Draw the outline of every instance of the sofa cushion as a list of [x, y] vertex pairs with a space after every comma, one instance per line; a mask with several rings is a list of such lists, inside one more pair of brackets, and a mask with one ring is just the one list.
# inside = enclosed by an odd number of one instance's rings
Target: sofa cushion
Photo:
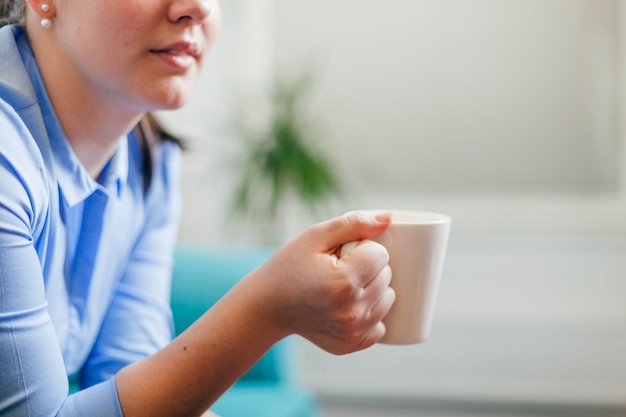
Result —
[[211, 409], [221, 417], [318, 417], [318, 407], [316, 398], [308, 391], [291, 384], [272, 384], [240, 382], [228, 391], [217, 401]]

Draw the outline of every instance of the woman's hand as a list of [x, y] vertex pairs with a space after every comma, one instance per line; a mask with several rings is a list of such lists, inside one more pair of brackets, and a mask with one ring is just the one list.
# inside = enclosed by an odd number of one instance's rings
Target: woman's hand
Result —
[[[212, 416], [206, 410], [274, 344], [286, 335], [299, 334], [328, 352], [343, 354], [367, 348], [379, 340], [386, 331], [381, 321], [395, 300], [395, 294], [389, 286], [391, 278], [387, 252], [383, 246], [368, 239], [379, 234], [389, 226], [391, 216], [355, 212], [313, 226], [275, 253], [267, 262], [244, 278], [219, 301], [165, 348], [148, 358], [125, 367], [116, 375], [116, 387], [124, 415], [129, 417], [160, 416]], [[338, 251], [342, 244], [359, 240], [358, 245], [349, 253], [339, 258]]]
[[[390, 225], [390, 215], [386, 213], [376, 216], [366, 212], [354, 212], [313, 226], [282, 248], [260, 268], [248, 277], [266, 299], [271, 319], [288, 334], [299, 334], [330, 353], [343, 354], [367, 348], [378, 341], [386, 331], [381, 321], [395, 300], [395, 294], [390, 287], [391, 271], [388, 265], [388, 253], [382, 245], [367, 239], [376, 236]], [[343, 257], [337, 256], [342, 244], [356, 240], [360, 241], [357, 247]]]

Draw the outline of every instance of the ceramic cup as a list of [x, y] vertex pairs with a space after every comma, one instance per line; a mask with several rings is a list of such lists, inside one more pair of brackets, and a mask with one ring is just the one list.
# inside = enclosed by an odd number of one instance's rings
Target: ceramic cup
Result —
[[[393, 344], [415, 344], [425, 341], [430, 333], [440, 279], [445, 257], [451, 221], [449, 216], [437, 213], [405, 210], [374, 210], [392, 212], [392, 222], [388, 229], [380, 235], [371, 239], [382, 244], [388, 250], [392, 274], [391, 287], [395, 290], [396, 299], [391, 309], [383, 321], [386, 327], [386, 334], [378, 343]], [[350, 242], [342, 246], [341, 256], [346, 256], [358, 243]]]

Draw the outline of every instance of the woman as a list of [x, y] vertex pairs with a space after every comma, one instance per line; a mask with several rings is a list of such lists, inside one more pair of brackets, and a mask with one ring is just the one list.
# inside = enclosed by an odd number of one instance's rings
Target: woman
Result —
[[[112, 0], [100, 2], [88, 0], [0, 0], [0, 16], [7, 25], [0, 29], [0, 357], [0, 416], [199, 416], [279, 339], [297, 333], [329, 352], [342, 354], [366, 348], [381, 338], [386, 330], [381, 322], [394, 300], [387, 252], [369, 239], [389, 227], [389, 215], [369, 216], [363, 213], [353, 213], [312, 226], [246, 277], [184, 333], [171, 342], [172, 328], [168, 304], [172, 256], [179, 213], [179, 149], [148, 122], [147, 111], [180, 108], [186, 101], [219, 29], [220, 12], [217, 0]], [[339, 260], [335, 252], [344, 242], [362, 240], [358, 248]], [[68, 377], [80, 383], [80, 392], [68, 396]]]

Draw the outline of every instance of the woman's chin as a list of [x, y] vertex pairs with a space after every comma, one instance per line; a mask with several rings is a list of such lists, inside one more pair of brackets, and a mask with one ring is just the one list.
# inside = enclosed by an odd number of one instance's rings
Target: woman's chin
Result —
[[187, 102], [187, 100], [183, 101], [174, 103], [169, 103], [155, 110], [176, 110], [182, 108]]
[[152, 97], [147, 99], [154, 105], [155, 109], [170, 110], [178, 109], [187, 104], [191, 95], [192, 88], [188, 85], [188, 82], [183, 83], [182, 80], [174, 80], [178, 82], [171, 83], [167, 83], [153, 90]]
[[151, 105], [149, 106], [151, 111], [164, 110], [175, 110], [179, 109], [184, 106], [188, 103], [189, 99], [188, 95], [178, 95], [174, 96], [170, 96], [154, 100], [151, 101]]

